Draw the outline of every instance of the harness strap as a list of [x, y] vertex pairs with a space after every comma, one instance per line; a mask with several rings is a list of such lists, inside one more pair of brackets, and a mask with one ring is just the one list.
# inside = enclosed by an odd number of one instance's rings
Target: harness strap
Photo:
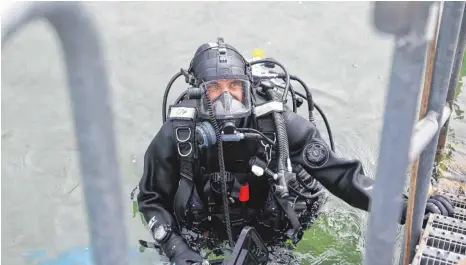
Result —
[[[198, 157], [197, 146], [195, 143], [195, 129], [197, 116], [197, 112], [196, 108], [190, 107], [175, 107], [171, 106], [169, 118], [172, 124], [173, 132], [175, 139], [177, 154], [180, 164], [180, 178], [178, 190], [175, 196], [174, 209], [175, 217], [181, 219], [182, 223], [190, 223], [190, 214], [194, 215], [199, 214], [204, 210], [204, 206], [195, 187], [194, 178], [198, 172]], [[198, 218], [193, 217], [193, 220]]]

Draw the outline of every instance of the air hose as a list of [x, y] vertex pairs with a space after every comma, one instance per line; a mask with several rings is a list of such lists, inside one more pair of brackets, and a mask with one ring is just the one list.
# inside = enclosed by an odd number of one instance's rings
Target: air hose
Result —
[[166, 120], [167, 114], [166, 106], [169, 92], [173, 84], [179, 77], [183, 75], [181, 71], [177, 73], [170, 79], [170, 80], [165, 90], [163, 98], [162, 117], [163, 122], [167, 121]]
[[295, 81], [299, 82], [306, 92], [306, 99], [308, 103], [308, 105], [309, 121], [313, 122], [315, 125], [315, 119], [313, 115], [314, 107], [314, 102], [312, 98], [312, 94], [311, 94], [309, 89], [305, 83], [298, 77], [294, 75], [290, 75], [290, 79]]
[[[306, 91], [306, 95], [303, 94], [297, 91], [294, 91], [294, 93], [307, 101], [308, 103], [309, 121], [313, 122], [315, 125], [315, 119], [313, 115], [313, 112], [314, 108], [318, 111], [322, 118], [325, 124], [329, 138], [331, 149], [331, 150], [335, 152], [335, 146], [332, 131], [330, 125], [326, 116], [322, 109], [316, 104], [314, 102], [312, 98], [312, 94], [311, 94], [309, 89], [306, 85], [302, 80], [295, 76], [291, 75], [289, 79], [296, 81], [300, 83]], [[281, 73], [282, 77], [280, 78], [283, 78], [283, 76]]]
[[223, 200], [225, 221], [226, 225], [226, 230], [230, 247], [234, 246], [233, 236], [232, 235], [230, 218], [229, 211], [229, 201], [227, 195], [227, 181], [224, 162], [223, 151], [223, 143], [219, 126], [213, 111], [212, 103], [209, 97], [208, 98], [207, 90], [204, 90], [205, 97], [208, 105], [208, 110], [210, 118], [211, 123], [215, 131], [217, 143], [218, 143], [218, 152], [219, 168], [221, 179], [222, 198]]
[[[277, 112], [273, 112], [273, 118], [275, 125], [277, 134], [278, 152], [278, 160], [277, 167], [279, 179], [279, 185], [285, 189], [281, 192], [281, 196], [285, 198], [288, 194], [287, 185], [284, 175], [287, 170], [287, 165], [289, 153], [288, 141], [287, 136], [286, 128], [284, 119], [281, 113]], [[270, 99], [276, 101], [280, 100], [277, 94], [272, 90], [268, 89], [266, 92]]]
[[[278, 178], [279, 184], [274, 188], [278, 188], [277, 192], [281, 198], [287, 197], [289, 195], [288, 191], [287, 178], [289, 174], [285, 173], [291, 173], [291, 164], [288, 168], [289, 160], [289, 152], [288, 139], [285, 122], [284, 118], [280, 112], [274, 112], [272, 113], [277, 135], [278, 150], [277, 169]], [[264, 91], [270, 100], [281, 102], [285, 102], [290, 85], [290, 77], [287, 71], [283, 65], [276, 61], [272, 59], [260, 59], [250, 63], [251, 66], [257, 64], [268, 63], [274, 64], [278, 66], [282, 69], [284, 73], [285, 85], [282, 99], [277, 93], [272, 90], [268, 89]]]

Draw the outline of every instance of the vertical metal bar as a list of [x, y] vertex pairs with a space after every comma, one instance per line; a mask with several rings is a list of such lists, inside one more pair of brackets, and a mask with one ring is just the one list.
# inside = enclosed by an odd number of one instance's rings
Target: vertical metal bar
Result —
[[[424, 78], [423, 88], [420, 107], [417, 119], [422, 120], [426, 114], [427, 105], [431, 84], [435, 53], [438, 34], [440, 12], [441, 2], [436, 2], [436, 7], [435, 22], [435, 32], [428, 44], [428, 50]], [[414, 207], [414, 200], [409, 200], [408, 202], [405, 220], [406, 220], [403, 239], [403, 248], [401, 248], [400, 257], [400, 264], [408, 265], [409, 261], [409, 255], [404, 255], [404, 253], [409, 253], [409, 243], [413, 240], [410, 238], [412, 226], [412, 215]], [[413, 162], [410, 152], [410, 160], [412, 163], [409, 182], [409, 192], [408, 197], [413, 198], [416, 191], [416, 187], [415, 184], [417, 176], [418, 158], [420, 154], [438, 129], [436, 126], [435, 128], [430, 136], [423, 144], [417, 153], [416, 153]], [[411, 144], [412, 147], [416, 143], [415, 132]], [[437, 119], [434, 116], [435, 124]]]
[[83, 177], [85, 201], [88, 212], [88, 217], [92, 250], [95, 264], [102, 265], [121, 265], [126, 264], [126, 231], [124, 223], [120, 177], [116, 156], [115, 139], [113, 128], [113, 119], [104, 59], [100, 42], [93, 19], [80, 2], [31, 2], [18, 2], [7, 15], [13, 15], [2, 21], [2, 45], [17, 30], [31, 20], [45, 18], [50, 22], [60, 39], [66, 63], [70, 95], [77, 139], [80, 152], [80, 164]]
[[463, 11], [463, 15], [457, 44], [455, 53], [455, 57], [449, 83], [449, 87], [447, 95], [447, 103], [450, 104], [450, 108], [452, 108], [452, 104], [454, 99], [456, 89], [458, 84], [459, 76], [461, 72], [462, 63], [465, 50], [466, 42], [466, 16], [464, 15], [466, 11], [466, 6]]
[[[463, 12], [463, 16], [457, 46], [456, 50], [455, 59], [453, 65], [452, 74], [449, 83], [449, 89], [447, 95], [447, 102], [453, 111], [453, 103], [458, 83], [462, 65], [463, 58], [465, 50], [466, 42], [466, 16], [464, 16], [466, 10], [466, 6]], [[437, 147], [436, 162], [439, 162], [442, 153], [445, 146], [448, 132], [449, 122], [449, 118], [447, 122], [442, 128], [440, 132], [439, 141]]]
[[[441, 124], [451, 73], [463, 15], [465, 6], [465, 2], [445, 1], [442, 14], [434, 66], [431, 89], [428, 102], [427, 111], [434, 111], [438, 113], [437, 122]], [[413, 216], [413, 224], [411, 238], [416, 239], [420, 238], [426, 204], [436, 149], [439, 137], [439, 129], [434, 137], [430, 142], [422, 153], [419, 160], [418, 175], [416, 183], [417, 191], [415, 195], [415, 202]], [[414, 255], [415, 243], [418, 241], [413, 239], [411, 246], [410, 260]]]
[[377, 29], [386, 33], [394, 34], [396, 43], [388, 92], [386, 99], [385, 111], [376, 176], [370, 209], [370, 213], [366, 235], [365, 251], [363, 261], [365, 265], [383, 265], [392, 264], [396, 242], [396, 232], [401, 213], [402, 203], [402, 196], [405, 176], [409, 163], [408, 153], [410, 148], [410, 141], [414, 126], [417, 102], [422, 82], [428, 37], [426, 33], [426, 27], [432, 2], [376, 2], [374, 12], [374, 23]]

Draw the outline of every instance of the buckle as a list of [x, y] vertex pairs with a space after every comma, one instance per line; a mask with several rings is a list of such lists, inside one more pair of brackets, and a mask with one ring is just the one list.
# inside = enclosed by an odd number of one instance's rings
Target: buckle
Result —
[[[180, 127], [175, 129], [175, 135], [177, 142], [177, 148], [178, 154], [182, 157], [186, 157], [192, 154], [193, 148], [192, 144], [190, 141], [192, 132], [191, 128], [187, 127]], [[182, 134], [187, 134], [188, 135], [184, 135]]]

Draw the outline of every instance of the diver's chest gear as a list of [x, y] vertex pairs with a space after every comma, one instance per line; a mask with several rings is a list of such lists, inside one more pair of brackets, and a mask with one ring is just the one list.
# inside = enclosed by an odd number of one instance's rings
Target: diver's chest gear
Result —
[[[252, 167], [261, 168], [265, 171], [276, 170], [275, 154], [272, 150], [272, 145], [276, 140], [273, 123], [265, 118], [256, 120], [257, 131], [267, 136], [272, 143], [264, 140], [245, 145], [235, 142], [229, 143], [224, 143], [226, 168], [234, 169], [235, 172], [226, 172], [228, 202], [230, 209], [230, 222], [233, 227], [243, 227], [247, 225], [260, 225], [282, 234], [286, 234], [290, 227], [308, 223], [304, 217], [309, 216], [310, 203], [306, 200], [298, 201], [295, 195], [290, 196], [286, 199], [280, 198], [274, 189], [269, 187], [275, 177], [253, 173]], [[221, 186], [221, 177], [218, 168], [216, 153], [215, 140], [211, 126], [208, 122], [201, 122], [197, 123], [195, 107], [185, 100], [183, 103], [170, 108], [170, 119], [173, 126], [174, 136], [180, 164], [180, 180], [179, 187], [176, 193], [173, 206], [174, 214], [179, 225], [195, 230], [211, 227], [213, 223], [221, 224], [225, 222]], [[247, 183], [249, 191], [247, 202], [240, 202], [240, 190]], [[288, 215], [295, 215], [298, 223], [290, 223]], [[257, 165], [251, 163], [251, 160], [257, 161]], [[295, 183], [300, 192], [299, 183]], [[250, 150], [244, 150], [246, 145]], [[298, 234], [298, 240], [302, 236]]]
[[[258, 161], [263, 161], [261, 165], [246, 165], [249, 173], [253, 172], [256, 177], [268, 180], [270, 185], [263, 185], [265, 197], [261, 198], [265, 204], [260, 207], [260, 220], [275, 220], [264, 224], [281, 231], [290, 225], [286, 233], [295, 242], [299, 241], [302, 234], [302, 227], [295, 209], [297, 197], [306, 198], [310, 196], [303, 193], [300, 188], [301, 182], [295, 182], [297, 172], [293, 172], [289, 154], [288, 137], [283, 112], [285, 111], [284, 100], [289, 87], [289, 77], [284, 69], [286, 78], [283, 96], [268, 87], [257, 88], [254, 92], [261, 93], [266, 97], [255, 97], [253, 116], [254, 127], [258, 129], [236, 128], [235, 120], [222, 120], [223, 123], [218, 122], [213, 114], [210, 122], [199, 122], [197, 110], [200, 100], [194, 101], [198, 105], [191, 105], [195, 115], [182, 114], [169, 117], [173, 121], [180, 164], [180, 188], [175, 197], [174, 209], [177, 220], [181, 223], [187, 223], [198, 224], [210, 218], [215, 207], [211, 204], [223, 204], [225, 208], [227, 231], [229, 224], [228, 218], [230, 201], [234, 201], [239, 186], [234, 177], [229, 176], [226, 185], [223, 179], [223, 173], [221, 185], [216, 185], [218, 179], [215, 174], [207, 179], [213, 182], [206, 188], [203, 174], [200, 170], [199, 151], [211, 149], [217, 145], [219, 152], [218, 157], [221, 162], [217, 171], [211, 169], [207, 170], [210, 174], [217, 172], [226, 172], [223, 162], [229, 160], [222, 157], [227, 153], [221, 151], [223, 144], [217, 142], [231, 142], [252, 139], [257, 143], [257, 152], [250, 157], [257, 156]], [[225, 93], [216, 98], [226, 113], [234, 109], [234, 101], [230, 93]], [[208, 109], [212, 114], [213, 104], [209, 100]], [[289, 188], [290, 183], [295, 183], [299, 186]], [[221, 201], [217, 200], [219, 192], [223, 197]], [[208, 98], [205, 86], [203, 90], [206, 94], [204, 98]], [[186, 194], [189, 194], [189, 199], [185, 199]], [[180, 103], [185, 104], [186, 100]], [[257, 98], [262, 98], [262, 102]], [[282, 218], [286, 217], [287, 221]]]

